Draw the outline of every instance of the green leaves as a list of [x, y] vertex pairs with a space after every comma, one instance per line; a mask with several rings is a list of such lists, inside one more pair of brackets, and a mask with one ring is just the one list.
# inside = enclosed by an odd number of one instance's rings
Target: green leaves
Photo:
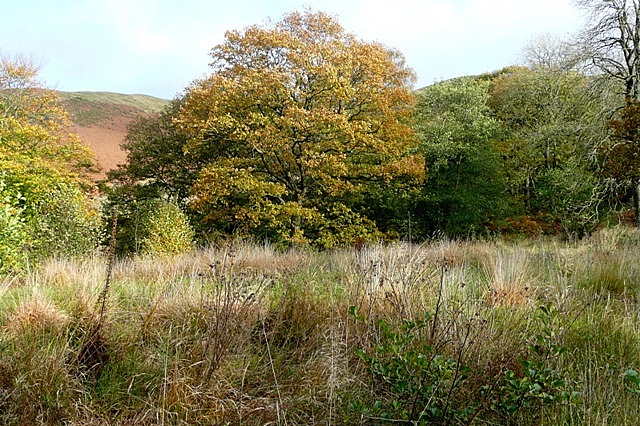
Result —
[[[383, 398], [368, 406], [360, 402], [352, 403], [352, 410], [357, 410], [371, 417], [376, 417], [392, 421], [402, 421], [420, 425], [445, 422], [463, 422], [473, 409], [473, 403], [469, 402], [468, 406], [460, 407], [452, 402], [452, 397], [457, 394], [467, 379], [468, 368], [457, 363], [454, 359], [434, 352], [431, 346], [424, 339], [433, 318], [427, 311], [423, 318], [415, 320], [404, 319], [398, 326], [392, 325], [380, 318], [375, 322], [379, 337], [379, 343], [373, 347], [372, 352], [359, 348], [355, 352], [371, 373], [377, 396]], [[352, 306], [349, 313], [360, 321], [364, 320]]]
[[92, 169], [92, 155], [75, 134], [68, 133], [70, 123], [56, 93], [40, 86], [36, 79], [36, 69], [24, 60], [11, 61], [1, 58], [0, 66], [0, 273], [19, 272], [24, 268], [28, 257], [35, 260], [54, 255], [76, 255], [85, 253], [95, 248], [98, 238], [99, 219], [96, 208], [85, 191], [93, 189], [93, 185], [87, 180], [87, 175]]
[[501, 124], [491, 116], [491, 111], [486, 105], [489, 86], [487, 82], [471, 78], [461, 78], [436, 84], [421, 90], [418, 95], [417, 113], [418, 133], [422, 141], [420, 150], [426, 161], [426, 181], [415, 213], [428, 233], [444, 232], [448, 235], [465, 235], [482, 230], [490, 218], [501, 215], [506, 202], [507, 194], [498, 150], [495, 141], [503, 132]]
[[627, 384], [627, 391], [632, 394], [640, 395], [640, 373], [633, 369], [629, 369], [625, 371], [624, 376], [625, 381]]
[[163, 200], [159, 200], [151, 204], [147, 216], [143, 222], [143, 227], [144, 237], [141, 243], [143, 252], [149, 254], [180, 254], [188, 252], [194, 248], [194, 232], [187, 217], [175, 202], [171, 202]]
[[542, 325], [542, 332], [536, 335], [533, 342], [528, 347], [528, 356], [520, 361], [521, 373], [510, 370], [505, 371], [503, 378], [499, 382], [497, 392], [489, 387], [485, 388], [485, 392], [494, 393], [492, 400], [493, 409], [513, 417], [519, 410], [549, 404], [570, 403], [579, 397], [579, 392], [570, 389], [566, 380], [567, 372], [552, 367], [553, 364], [566, 349], [557, 343], [554, 324], [559, 314], [557, 309], [550, 303], [539, 307], [537, 316]]
[[[493, 377], [481, 377], [461, 362], [461, 354], [455, 359], [443, 353], [431, 343], [429, 329], [435, 319], [427, 312], [423, 318], [416, 320], [403, 319], [400, 324], [393, 324], [381, 319], [374, 321], [375, 337], [370, 348], [357, 348], [356, 353], [371, 375], [374, 400], [369, 402], [355, 401], [350, 404], [351, 409], [369, 417], [396, 422], [405, 422], [418, 425], [435, 424], [466, 424], [474, 419], [499, 419], [518, 422], [521, 412], [535, 413], [544, 405], [571, 404], [579, 397], [579, 393], [571, 389], [567, 379], [567, 372], [555, 367], [558, 358], [565, 350], [557, 341], [555, 330], [558, 312], [551, 303], [540, 307], [536, 319], [541, 323], [541, 332], [535, 336], [528, 348], [528, 354], [520, 362], [520, 368], [502, 370]], [[352, 306], [348, 312], [356, 321], [366, 323], [366, 319]], [[629, 373], [629, 381], [640, 386], [640, 379], [637, 374]], [[477, 388], [478, 381], [489, 383]]]
[[0, 172], [0, 274], [4, 274], [10, 272], [21, 269], [24, 265], [26, 261], [26, 255], [22, 246], [27, 240], [27, 236], [25, 219], [23, 215], [24, 209], [21, 205], [24, 201], [24, 197], [18, 192], [12, 191], [7, 186], [4, 172]]
[[586, 167], [593, 148], [592, 144], [598, 129], [598, 99], [589, 94], [589, 80], [586, 76], [570, 71], [564, 71], [557, 69], [537, 69], [517, 68], [492, 79], [488, 103], [496, 117], [503, 123], [508, 133], [502, 144], [503, 155], [507, 158], [507, 171], [511, 190], [520, 191], [527, 180], [535, 183], [541, 174], [549, 170], [562, 168], [570, 161], [581, 167]]

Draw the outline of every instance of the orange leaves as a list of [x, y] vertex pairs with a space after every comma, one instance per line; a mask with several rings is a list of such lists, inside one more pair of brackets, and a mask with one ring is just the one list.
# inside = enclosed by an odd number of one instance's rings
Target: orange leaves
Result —
[[602, 149], [600, 153], [603, 159], [603, 171], [606, 176], [621, 180], [629, 179], [636, 182], [640, 179], [640, 102], [634, 99], [628, 98], [625, 107], [620, 110], [618, 119], [609, 120], [609, 127], [612, 133], [613, 144]]
[[401, 55], [378, 44], [360, 41], [346, 32], [335, 19], [325, 14], [307, 11], [288, 14], [280, 22], [266, 26], [251, 26], [242, 31], [227, 32], [225, 41], [211, 50], [213, 75], [196, 83], [186, 92], [183, 105], [176, 121], [193, 139], [187, 148], [213, 153], [194, 188], [199, 209], [215, 216], [225, 214], [244, 221], [242, 226], [283, 225], [280, 216], [289, 214], [299, 217], [288, 224], [298, 233], [306, 213], [291, 208], [308, 209], [360, 190], [373, 182], [392, 182], [395, 176], [422, 180], [423, 167], [417, 167], [419, 157], [408, 155], [418, 144], [410, 125], [414, 102], [411, 86], [413, 72], [405, 66]]
[[93, 170], [93, 156], [87, 147], [82, 144], [78, 136], [67, 131], [71, 124], [56, 92], [42, 87], [36, 79], [38, 69], [26, 59], [18, 58], [14, 60], [0, 59], [0, 148], [6, 152], [13, 152], [22, 156], [44, 161], [66, 173], [84, 175]]

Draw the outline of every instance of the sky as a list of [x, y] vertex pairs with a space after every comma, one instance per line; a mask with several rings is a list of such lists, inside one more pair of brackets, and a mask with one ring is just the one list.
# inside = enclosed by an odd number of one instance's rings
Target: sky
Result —
[[11, 58], [17, 55], [31, 59], [40, 69], [39, 77], [47, 87], [67, 91], [106, 91], [131, 94], [144, 94], [170, 99], [180, 94], [192, 81], [209, 74], [210, 49], [223, 41], [227, 30], [241, 30], [251, 25], [280, 20], [284, 14], [309, 7], [336, 17], [345, 30], [363, 40], [379, 42], [403, 52], [407, 63], [417, 74], [416, 89], [450, 78], [493, 71], [522, 62], [522, 49], [538, 37], [546, 34], [565, 39], [585, 25], [583, 14], [573, 6], [571, 0], [223, 0], [3, 0], [0, 34], [0, 55]]

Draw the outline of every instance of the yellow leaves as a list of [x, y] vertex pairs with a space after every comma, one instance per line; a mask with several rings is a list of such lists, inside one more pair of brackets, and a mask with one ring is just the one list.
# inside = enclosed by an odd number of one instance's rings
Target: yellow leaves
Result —
[[33, 85], [36, 81], [38, 70], [31, 61], [23, 57], [18, 57], [11, 59], [4, 57], [0, 57], [0, 89], [9, 89], [9, 90], [22, 88]]
[[375, 223], [369, 219], [354, 212], [342, 203], [337, 203], [330, 207], [318, 223], [317, 236], [315, 240], [315, 244], [324, 248], [332, 248], [346, 245], [351, 246], [358, 241], [375, 241], [381, 238], [381, 234], [377, 229]]
[[193, 187], [193, 206], [206, 215], [210, 222], [221, 223], [231, 218], [232, 228], [275, 233], [288, 240], [303, 240], [314, 226], [309, 220], [324, 221], [319, 204], [361, 191], [373, 182], [392, 183], [397, 176], [404, 181], [420, 181], [425, 173], [419, 157], [409, 155], [419, 144], [410, 125], [415, 101], [411, 86], [413, 72], [405, 66], [402, 55], [379, 44], [360, 41], [346, 32], [335, 19], [325, 14], [307, 11], [288, 14], [278, 23], [228, 32], [225, 41], [211, 50], [213, 75], [196, 82], [187, 90], [176, 122], [192, 139], [186, 149], [200, 152], [207, 163]]
[[14, 61], [4, 59], [0, 60], [0, 145], [4, 150], [44, 159], [59, 168], [81, 175], [93, 170], [93, 156], [87, 147], [82, 145], [77, 135], [71, 134], [67, 130], [71, 124], [56, 92], [42, 87], [36, 79], [37, 69], [26, 60], [18, 58]]
[[[40, 257], [80, 253], [95, 248], [99, 219], [96, 207], [83, 191], [93, 187], [84, 174], [92, 169], [92, 155], [76, 135], [68, 133], [70, 122], [56, 92], [42, 88], [36, 79], [37, 69], [25, 60], [12, 61], [0, 59], [0, 180], [0, 184], [19, 198], [21, 209], [12, 213], [20, 216], [14, 219], [24, 224], [24, 232], [11, 244], [15, 247], [30, 246], [29, 259], [36, 259]], [[7, 252], [0, 254], [0, 264], [6, 264]], [[11, 269], [19, 270], [23, 265], [19, 262], [10, 265]]]
[[418, 154], [413, 154], [388, 163], [385, 172], [388, 180], [400, 177], [404, 177], [420, 183], [424, 180], [425, 174], [424, 158]]
[[280, 184], [258, 179], [252, 172], [251, 168], [244, 168], [229, 161], [220, 161], [205, 168], [191, 189], [194, 197], [192, 204], [195, 209], [212, 208], [227, 208], [241, 202], [255, 206], [265, 202], [267, 196], [277, 198], [285, 193], [285, 188]]

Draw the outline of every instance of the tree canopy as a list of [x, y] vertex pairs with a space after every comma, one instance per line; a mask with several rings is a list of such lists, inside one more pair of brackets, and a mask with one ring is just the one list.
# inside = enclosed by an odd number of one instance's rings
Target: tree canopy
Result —
[[205, 221], [229, 231], [256, 232], [290, 241], [326, 240], [326, 230], [332, 227], [331, 211], [343, 210], [350, 219], [340, 227], [346, 239], [376, 231], [375, 218], [363, 217], [354, 206], [367, 193], [391, 186], [413, 186], [423, 178], [423, 160], [415, 151], [417, 143], [411, 124], [414, 100], [411, 86], [415, 75], [405, 64], [401, 54], [378, 43], [365, 42], [346, 32], [335, 19], [321, 12], [293, 12], [274, 24], [227, 32], [225, 41], [211, 51], [213, 74], [194, 83], [186, 92], [176, 121], [188, 138], [184, 152], [208, 160], [192, 187], [193, 207], [205, 215]]
[[37, 79], [37, 68], [30, 62], [22, 58], [1, 58], [0, 63], [0, 273], [18, 270], [25, 265], [28, 257], [36, 258], [42, 256], [56, 254], [77, 254], [91, 248], [97, 240], [97, 214], [86, 194], [92, 187], [87, 175], [94, 169], [92, 154], [76, 135], [69, 131], [70, 121], [55, 91], [46, 89]]
[[421, 150], [426, 160], [427, 175], [424, 188], [414, 216], [422, 223], [423, 232], [434, 233], [440, 231], [452, 236], [468, 234], [482, 229], [490, 219], [500, 215], [505, 206], [506, 190], [499, 153], [495, 143], [504, 132], [502, 124], [492, 116], [492, 112], [487, 105], [489, 83], [476, 78], [459, 78], [432, 85], [419, 91], [417, 110], [417, 128], [422, 140]]
[[[187, 211], [201, 236], [237, 234], [290, 243], [313, 243], [323, 248], [386, 236], [394, 239], [411, 233], [418, 238], [443, 233], [454, 237], [485, 232], [562, 232], [576, 236], [588, 232], [598, 223], [611, 175], [597, 173], [599, 145], [606, 145], [606, 122], [622, 99], [600, 75], [585, 72], [584, 47], [548, 37], [538, 39], [525, 50], [528, 66], [512, 66], [493, 73], [441, 82], [413, 92], [414, 75], [399, 52], [375, 42], [362, 41], [342, 28], [336, 19], [323, 13], [306, 10], [285, 15], [282, 20], [227, 32], [224, 41], [211, 49], [211, 75], [193, 82], [160, 116], [143, 118], [132, 127], [123, 147], [129, 152], [129, 163], [110, 176], [135, 188], [120, 199], [126, 202], [141, 197], [174, 199]], [[581, 0], [583, 6], [595, 5], [600, 25], [616, 23], [608, 13], [636, 3]], [[593, 59], [600, 68], [614, 63]], [[607, 38], [616, 36], [615, 27], [609, 27]], [[628, 24], [635, 10], [627, 9]], [[625, 58], [612, 51], [608, 58]], [[611, 70], [597, 68], [607, 76]]]

